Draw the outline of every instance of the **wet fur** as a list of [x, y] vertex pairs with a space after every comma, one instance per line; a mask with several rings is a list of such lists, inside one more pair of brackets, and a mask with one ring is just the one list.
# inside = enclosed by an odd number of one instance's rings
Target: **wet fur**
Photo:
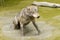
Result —
[[[22, 11], [17, 16], [16, 15], [14, 20], [13, 23], [15, 27], [15, 29], [21, 29], [22, 30], [22, 34], [25, 34], [23, 33], [23, 27], [25, 27], [25, 25], [29, 24], [31, 21], [37, 30], [39, 35], [40, 32], [35, 22], [35, 17], [32, 16], [33, 15], [33, 12], [31, 16], [31, 13], [30, 12], [31, 12], [31, 10], [35, 10], [34, 12], [34, 14], [38, 12], [36, 11], [37, 9], [34, 9], [34, 7], [37, 8], [36, 6], [28, 6], [27, 8], [22, 9]], [[38, 17], [38, 14], [37, 17]], [[30, 9], [32, 9], [30, 10]], [[29, 8], [29, 9], [28, 8]], [[29, 11], [30, 10], [30, 11]]]

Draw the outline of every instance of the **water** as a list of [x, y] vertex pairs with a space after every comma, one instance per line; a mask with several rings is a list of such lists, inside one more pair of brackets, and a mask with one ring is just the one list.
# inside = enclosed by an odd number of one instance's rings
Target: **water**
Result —
[[55, 30], [55, 28], [49, 24], [48, 25], [45, 21], [41, 21], [35, 23], [37, 24], [39, 29], [40, 29], [41, 33], [40, 31], [40, 35], [37, 35], [37, 31], [33, 25], [32, 23], [28, 24], [24, 30], [25, 36], [21, 36], [21, 30], [15, 30], [13, 25], [12, 22], [12, 18], [5, 18], [6, 20], [7, 21], [3, 20], [4, 18], [1, 20], [5, 22], [3, 22], [4, 24], [2, 28], [2, 32], [4, 35], [4, 36], [17, 40], [21, 39], [22, 40], [26, 40], [33, 39], [37, 40], [35, 39], [40, 40], [45, 39], [50, 37], [54, 34], [52, 34], [53, 30]]

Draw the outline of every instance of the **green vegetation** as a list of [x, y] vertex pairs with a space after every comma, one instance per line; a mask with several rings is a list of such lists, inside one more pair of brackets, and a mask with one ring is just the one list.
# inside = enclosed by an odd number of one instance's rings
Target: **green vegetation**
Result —
[[[34, 0], [5, 0], [4, 1], [0, 0], [0, 17], [12, 17], [16, 15], [21, 9], [31, 4]], [[60, 8], [55, 8], [43, 7], [39, 7], [39, 13], [41, 17], [39, 20], [40, 21], [45, 21], [50, 24], [52, 25], [60, 31], [60, 20], [54, 19], [52, 18], [59, 15], [60, 15]], [[50, 38], [46, 39], [49, 40], [60, 40], [60, 34], [58, 34], [54, 33], [54, 36]], [[3, 23], [2, 25], [0, 21], [0, 40], [9, 40], [9, 38], [4, 37], [2, 33], [1, 34], [1, 29], [3, 25]], [[56, 3], [60, 3], [60, 0], [35, 0], [36, 1], [44, 1]], [[12, 38], [12, 40], [13, 40], [13, 39]], [[31, 40], [32, 40], [32, 39], [31, 38]]]

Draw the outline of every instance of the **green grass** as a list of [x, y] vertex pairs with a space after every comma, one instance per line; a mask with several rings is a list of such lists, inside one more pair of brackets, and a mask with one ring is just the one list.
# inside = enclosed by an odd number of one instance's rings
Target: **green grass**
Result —
[[[25, 1], [19, 0], [12, 0], [14, 1], [11, 0], [10, 1], [6, 2], [8, 1], [5, 2], [4, 7], [0, 6], [0, 16], [3, 17], [12, 17], [16, 15], [21, 9], [31, 4], [34, 0], [23, 0]], [[53, 19], [51, 19], [55, 16], [60, 15], [60, 8], [55, 8], [43, 7], [39, 7], [39, 13], [41, 17], [39, 20], [39, 21], [42, 20], [48, 22], [46, 23], [51, 23], [51, 25], [52, 25], [58, 29], [59, 31], [60, 29], [60, 21]], [[60, 3], [60, 0], [35, 0], [38, 1], [44, 1], [56, 3]], [[50, 38], [46, 39], [49, 40], [60, 40], [60, 34], [59, 36], [55, 35], [57, 36], [54, 36]], [[9, 38], [4, 37], [2, 33], [1, 34], [0, 32], [1, 37], [0, 35], [0, 40], [9, 40]], [[35, 39], [30, 39], [33, 40]], [[3, 26], [3, 25], [2, 24], [2, 26]], [[1, 26], [0, 28], [1, 29]], [[1, 32], [1, 30], [0, 31]]]

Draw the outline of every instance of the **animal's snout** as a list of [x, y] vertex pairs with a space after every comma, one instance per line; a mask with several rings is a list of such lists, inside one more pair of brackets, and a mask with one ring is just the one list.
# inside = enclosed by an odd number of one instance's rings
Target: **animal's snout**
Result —
[[36, 17], [39, 18], [40, 18], [40, 16]]
[[40, 17], [39, 14], [35, 13], [34, 15], [33, 13], [33, 17], [38, 18]]

